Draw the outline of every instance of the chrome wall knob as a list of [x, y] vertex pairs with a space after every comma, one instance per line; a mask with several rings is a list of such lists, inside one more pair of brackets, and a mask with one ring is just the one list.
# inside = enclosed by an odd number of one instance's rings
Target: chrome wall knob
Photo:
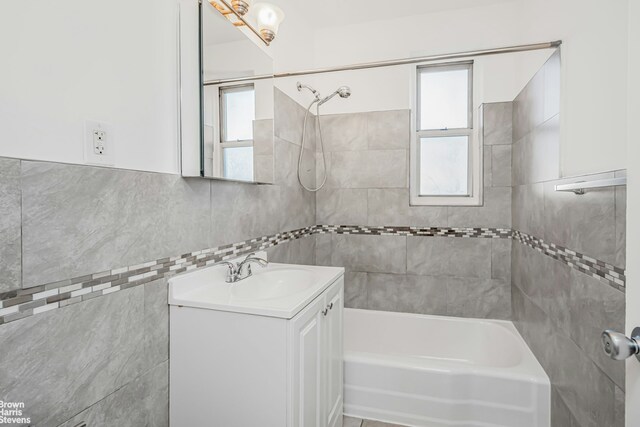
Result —
[[640, 328], [635, 328], [632, 333], [632, 337], [630, 338], [621, 333], [610, 330], [605, 330], [602, 334], [603, 351], [611, 358], [615, 360], [624, 360], [634, 355], [640, 360]]

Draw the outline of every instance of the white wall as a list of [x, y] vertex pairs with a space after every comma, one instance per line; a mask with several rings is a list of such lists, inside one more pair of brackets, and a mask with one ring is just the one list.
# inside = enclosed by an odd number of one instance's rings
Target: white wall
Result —
[[75, 163], [83, 163], [84, 118], [107, 122], [115, 129], [116, 167], [178, 173], [177, 120], [177, 5], [174, 0], [123, 0], [95, 1], [82, 0], [44, 1], [3, 0], [0, 4], [0, 51], [3, 65], [0, 69], [0, 156], [5, 156]]
[[[629, 160], [628, 169], [627, 204], [627, 253], [626, 332], [629, 337], [634, 327], [640, 326], [640, 310], [637, 303], [640, 299], [640, 269], [638, 265], [640, 258], [640, 241], [636, 236], [640, 235], [640, 224], [637, 220], [640, 216], [640, 140], [635, 123], [640, 115], [640, 98], [636, 95], [640, 93], [640, 38], [640, 2], [633, 0], [629, 1], [629, 40], [628, 115], [627, 156]], [[640, 415], [640, 365], [636, 359], [632, 357], [626, 361], [626, 426], [631, 427], [636, 425]]]
[[[84, 119], [107, 122], [113, 126], [115, 141], [115, 167], [173, 173], [179, 173], [178, 120], [178, 0], [81, 0], [47, 1], [1, 0], [0, 5], [0, 52], [3, 64], [0, 68], [0, 156], [84, 164]], [[296, 0], [275, 0], [286, 11], [287, 17], [276, 40], [268, 50], [281, 58], [276, 65], [281, 69], [304, 68], [313, 64], [312, 30]]]
[[[336, 98], [322, 106], [321, 114], [337, 114], [370, 111], [405, 109], [411, 108], [412, 86], [412, 72], [417, 65], [400, 66], [302, 76], [294, 78], [276, 78], [276, 86], [306, 107], [313, 98], [309, 91], [297, 92], [295, 84], [297, 80], [315, 87], [324, 97], [343, 85], [349, 85], [353, 94], [347, 99]], [[475, 110], [481, 103], [512, 101], [528, 81], [543, 64], [553, 52], [552, 49], [532, 52], [469, 58], [474, 60], [474, 106]], [[527, 74], [521, 71], [523, 62], [527, 64]]]
[[[0, 68], [0, 155], [83, 164], [83, 119], [111, 122], [115, 129], [117, 167], [178, 173], [177, 135], [177, 5], [175, 0], [112, 0], [104, 3], [96, 0], [35, 1], [3, 0], [0, 4], [0, 48], [4, 66]], [[458, 10], [312, 31], [302, 3], [296, 0], [274, 0], [288, 15], [271, 49], [277, 71], [304, 69], [309, 67], [487, 48], [506, 45], [563, 39], [563, 125], [562, 170], [567, 175], [626, 167], [627, 1], [575, 0], [512, 1], [479, 8]], [[339, 84], [351, 84], [354, 94], [349, 101], [327, 104], [327, 112], [406, 108], [408, 97], [405, 82], [409, 73], [406, 68], [372, 70], [364, 74], [343, 73], [305, 79], [327, 94]], [[494, 68], [502, 72], [496, 86], [490, 81], [483, 82], [485, 102], [502, 100], [522, 84], [523, 76], [531, 75], [531, 66], [512, 64], [514, 72], [504, 73], [505, 67]], [[285, 85], [288, 93], [295, 93], [295, 79]]]
[[[582, 173], [625, 168], [626, 108], [627, 1], [571, 0], [538, 0], [509, 2], [475, 9], [463, 9], [403, 18], [382, 22], [372, 22], [322, 30], [316, 33], [316, 66], [324, 66], [429, 54], [446, 53], [562, 39], [563, 83], [562, 118], [563, 122], [562, 171], [565, 176]], [[390, 108], [398, 106], [400, 101], [396, 94], [389, 94], [390, 82], [404, 76], [396, 71], [381, 75], [370, 75], [380, 99], [388, 99]], [[535, 61], [529, 65], [521, 64], [516, 81], [510, 82], [505, 81], [505, 85], [521, 85], [523, 76], [533, 76], [530, 67]], [[354, 76], [351, 84], [355, 86], [364, 83]]]

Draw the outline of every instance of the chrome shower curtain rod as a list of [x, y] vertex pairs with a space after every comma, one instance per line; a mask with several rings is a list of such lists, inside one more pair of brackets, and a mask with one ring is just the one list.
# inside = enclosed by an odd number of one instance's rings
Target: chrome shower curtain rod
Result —
[[427, 62], [451, 60], [482, 56], [530, 51], [556, 48], [563, 44], [561, 40], [548, 42], [488, 49], [445, 54], [433, 55], [400, 59], [370, 62], [354, 64], [342, 66], [330, 67], [297, 71], [276, 73], [272, 75], [262, 75], [220, 80], [210, 81], [205, 82], [204, 85], [214, 85], [239, 82], [259, 80], [271, 78], [278, 78], [327, 73], [396, 66]]

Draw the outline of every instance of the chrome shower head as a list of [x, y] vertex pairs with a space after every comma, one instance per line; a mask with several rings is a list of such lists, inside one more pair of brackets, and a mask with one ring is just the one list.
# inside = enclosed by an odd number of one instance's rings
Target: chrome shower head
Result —
[[342, 98], [348, 98], [351, 94], [351, 90], [349, 86], [342, 86], [338, 88], [337, 92], [340, 96]]
[[341, 86], [334, 92], [330, 95], [326, 97], [318, 102], [318, 105], [321, 105], [327, 102], [336, 95], [338, 95], [342, 98], [345, 99], [351, 96], [351, 89], [347, 86]]

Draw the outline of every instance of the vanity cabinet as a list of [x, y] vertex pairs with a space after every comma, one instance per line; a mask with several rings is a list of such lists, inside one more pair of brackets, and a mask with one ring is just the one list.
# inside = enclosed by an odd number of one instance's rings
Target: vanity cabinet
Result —
[[336, 427], [342, 425], [343, 396], [343, 312], [344, 279], [341, 270], [326, 287], [290, 318], [186, 306], [183, 302], [170, 302], [170, 419], [172, 427], [195, 426], [245, 427], [249, 426], [274, 427]]
[[290, 333], [292, 369], [292, 401], [289, 425], [293, 427], [332, 427], [341, 425], [343, 397], [343, 294], [343, 281], [341, 278], [290, 322]]

